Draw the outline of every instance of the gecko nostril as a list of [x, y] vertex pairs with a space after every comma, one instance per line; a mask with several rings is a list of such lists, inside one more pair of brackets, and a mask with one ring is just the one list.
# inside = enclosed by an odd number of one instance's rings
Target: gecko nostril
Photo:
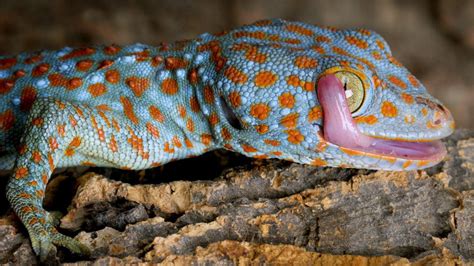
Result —
[[440, 104], [436, 104], [436, 107], [441, 111], [444, 113], [446, 113], [446, 110], [444, 106]]

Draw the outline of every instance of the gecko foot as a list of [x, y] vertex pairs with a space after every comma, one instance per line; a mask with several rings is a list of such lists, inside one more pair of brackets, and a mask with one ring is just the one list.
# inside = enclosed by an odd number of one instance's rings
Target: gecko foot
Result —
[[56, 253], [56, 246], [61, 246], [66, 248], [72, 252], [78, 254], [86, 256], [90, 255], [90, 251], [88, 247], [74, 239], [60, 233], [53, 227], [51, 223], [48, 222], [44, 224], [35, 224], [28, 228], [27, 229], [30, 236], [31, 241], [34, 252], [39, 256], [41, 261], [46, 261], [48, 257]]

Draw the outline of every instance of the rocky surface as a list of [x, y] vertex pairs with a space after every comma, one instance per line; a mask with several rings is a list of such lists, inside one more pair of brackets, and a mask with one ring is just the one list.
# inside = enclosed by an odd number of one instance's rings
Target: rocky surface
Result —
[[[183, 179], [164, 183], [138, 182], [131, 184], [114, 179], [121, 171], [107, 171], [102, 174], [89, 172], [85, 174], [62, 172], [48, 185], [46, 206], [51, 210], [61, 210], [62, 206], [69, 206], [67, 213], [61, 220], [61, 230], [92, 248], [92, 257], [78, 257], [60, 248], [56, 262], [84, 265], [123, 264], [144, 262], [182, 265], [192, 263], [251, 264], [308, 264], [373, 265], [384, 264], [407, 265], [474, 263], [474, 131], [459, 130], [446, 141], [449, 153], [444, 163], [424, 171], [393, 172], [313, 167], [274, 160], [252, 161], [241, 166], [226, 167], [222, 174], [208, 180]], [[25, 231], [11, 212], [7, 211], [0, 218], [0, 263], [30, 263], [36, 261]], [[185, 161], [171, 167], [199, 167], [195, 161]], [[146, 179], [150, 171], [132, 173]], [[64, 197], [65, 193], [58, 193], [62, 188], [75, 197]], [[156, 179], [160, 180], [160, 174], [154, 173]], [[239, 156], [228, 154], [237, 160]], [[68, 178], [75, 175], [80, 178]]]

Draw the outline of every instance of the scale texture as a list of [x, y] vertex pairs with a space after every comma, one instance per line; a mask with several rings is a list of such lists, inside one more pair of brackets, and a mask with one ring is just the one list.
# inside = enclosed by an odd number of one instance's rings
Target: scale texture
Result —
[[192, 40], [152, 46], [137, 44], [122, 47], [114, 45], [83, 48], [72, 48], [0, 57], [0, 168], [14, 171], [7, 187], [7, 198], [29, 232], [35, 252], [44, 259], [58, 244], [78, 253], [87, 253], [87, 248], [76, 241], [57, 232], [54, 226], [54, 218], [42, 208], [45, 187], [54, 168], [84, 165], [137, 169], [156, 167], [170, 161], [199, 155], [213, 149], [224, 148], [257, 158], [276, 158], [320, 166], [349, 167], [393, 170], [418, 169], [435, 165], [438, 161], [406, 159], [351, 150], [328, 142], [323, 137], [323, 109], [319, 104], [316, 87], [319, 78], [330, 71], [350, 69], [366, 84], [363, 104], [352, 116], [362, 134], [378, 138], [409, 141], [425, 141], [437, 140], [451, 134], [455, 125], [451, 116], [441, 103], [428, 94], [422, 84], [393, 57], [387, 43], [375, 32], [363, 29], [341, 30], [281, 20], [267, 20], [216, 34], [203, 34]]

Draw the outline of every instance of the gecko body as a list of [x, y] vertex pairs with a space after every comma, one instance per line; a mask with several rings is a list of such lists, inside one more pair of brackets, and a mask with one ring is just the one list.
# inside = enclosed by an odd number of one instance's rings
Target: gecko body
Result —
[[76, 241], [57, 232], [50, 216], [42, 207], [45, 187], [53, 170], [59, 167], [89, 165], [130, 169], [144, 169], [159, 166], [170, 161], [198, 155], [213, 149], [224, 148], [257, 158], [277, 158], [311, 165], [396, 170], [422, 169], [438, 163], [447, 152], [439, 140], [452, 133], [455, 124], [448, 110], [437, 100], [428, 94], [422, 84], [394, 58], [385, 40], [375, 32], [363, 29], [339, 30], [277, 19], [261, 21], [226, 32], [202, 35], [192, 40], [154, 46], [139, 44], [127, 46], [98, 46], [86, 48], [70, 48], [0, 57], [0, 168], [13, 171], [7, 187], [7, 198], [27, 229], [35, 252], [43, 259], [57, 244], [83, 254], [87, 249]]

